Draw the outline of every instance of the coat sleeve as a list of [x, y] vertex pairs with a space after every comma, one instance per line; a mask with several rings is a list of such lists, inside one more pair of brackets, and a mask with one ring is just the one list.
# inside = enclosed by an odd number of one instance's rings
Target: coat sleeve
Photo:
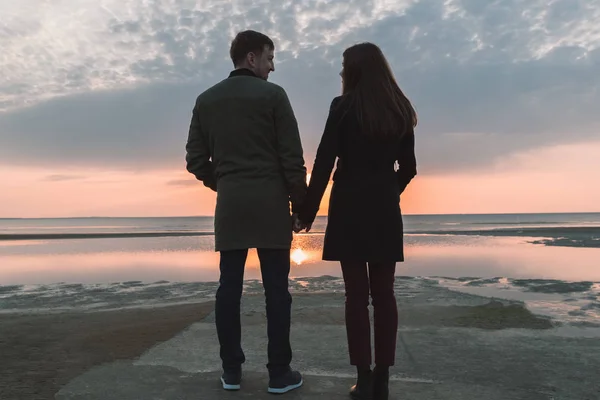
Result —
[[217, 185], [213, 167], [207, 134], [202, 128], [202, 123], [199, 111], [199, 102], [198, 101], [193, 109], [186, 147], [186, 169], [207, 187], [216, 192], [217, 190]]
[[405, 137], [400, 141], [399, 146], [397, 159], [399, 167], [396, 173], [400, 194], [402, 194], [410, 182], [417, 174], [417, 169], [415, 151], [415, 142], [414, 129], [411, 125], [410, 128], [406, 133]]
[[339, 141], [338, 130], [338, 125], [340, 118], [336, 109], [339, 102], [339, 98], [335, 98], [330, 105], [329, 113], [321, 140], [317, 150], [306, 198], [305, 203], [299, 216], [301, 221], [305, 223], [313, 223], [320, 206], [324, 193], [329, 182], [330, 178], [338, 153], [338, 145]]
[[275, 98], [274, 111], [275, 132], [277, 140], [278, 152], [281, 167], [284, 175], [291, 204], [293, 213], [298, 211], [305, 198], [307, 185], [306, 182], [306, 170], [301, 141], [297, 121], [288, 97], [285, 91], [280, 87]]

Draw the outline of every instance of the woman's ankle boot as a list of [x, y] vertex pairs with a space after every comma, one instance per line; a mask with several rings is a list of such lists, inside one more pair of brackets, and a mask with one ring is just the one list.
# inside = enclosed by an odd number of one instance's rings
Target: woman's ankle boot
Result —
[[350, 393], [351, 398], [355, 400], [372, 400], [372, 373], [369, 367], [358, 367], [357, 370], [358, 372], [357, 383], [351, 388]]
[[389, 367], [380, 367], [376, 366], [373, 372], [372, 382], [373, 388], [373, 400], [388, 400], [389, 396]]

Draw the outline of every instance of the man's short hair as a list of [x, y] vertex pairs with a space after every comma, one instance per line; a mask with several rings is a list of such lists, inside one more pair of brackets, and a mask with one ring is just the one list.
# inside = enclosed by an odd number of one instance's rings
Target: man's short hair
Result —
[[236, 67], [244, 61], [249, 53], [252, 52], [256, 54], [261, 54], [266, 45], [270, 50], [274, 50], [274, 43], [269, 37], [259, 32], [251, 30], [247, 30], [238, 33], [231, 43], [230, 52], [230, 56], [233, 63]]

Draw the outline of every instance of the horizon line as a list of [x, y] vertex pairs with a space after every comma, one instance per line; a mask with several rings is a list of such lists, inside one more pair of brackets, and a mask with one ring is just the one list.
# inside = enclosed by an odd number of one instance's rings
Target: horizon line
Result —
[[[169, 216], [88, 216], [42, 217], [0, 217], [0, 220], [14, 220], [37, 219], [123, 219], [164, 218], [214, 218], [214, 215], [171, 215]], [[546, 215], [569, 214], [600, 214], [600, 211], [578, 211], [574, 212], [506, 212], [484, 213], [425, 213], [421, 214], [417, 213], [403, 213], [402, 216], [468, 216], [512, 215]], [[327, 217], [329, 215], [317, 215], [317, 218]]]

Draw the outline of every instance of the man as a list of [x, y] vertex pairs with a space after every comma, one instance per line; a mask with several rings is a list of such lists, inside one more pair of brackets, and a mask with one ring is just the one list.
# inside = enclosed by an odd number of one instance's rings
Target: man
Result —
[[[241, 344], [240, 304], [244, 272], [248, 249], [257, 248], [265, 292], [268, 327], [268, 351], [269, 393], [284, 393], [299, 387], [303, 384], [301, 373], [290, 369], [292, 354], [290, 343], [291, 296], [288, 289], [292, 232], [297, 212], [306, 194], [306, 171], [296, 118], [284, 89], [267, 81], [269, 74], [274, 71], [274, 43], [266, 35], [252, 30], [239, 33], [231, 44], [230, 53], [235, 69], [228, 77], [205, 91], [197, 99], [193, 110], [186, 150], [187, 170], [206, 186], [218, 193], [215, 214], [215, 250], [220, 252], [220, 284], [216, 296], [215, 316], [223, 370], [221, 380], [224, 390], [240, 390], [241, 368], [246, 359]], [[294, 215], [290, 216], [290, 201]]]

